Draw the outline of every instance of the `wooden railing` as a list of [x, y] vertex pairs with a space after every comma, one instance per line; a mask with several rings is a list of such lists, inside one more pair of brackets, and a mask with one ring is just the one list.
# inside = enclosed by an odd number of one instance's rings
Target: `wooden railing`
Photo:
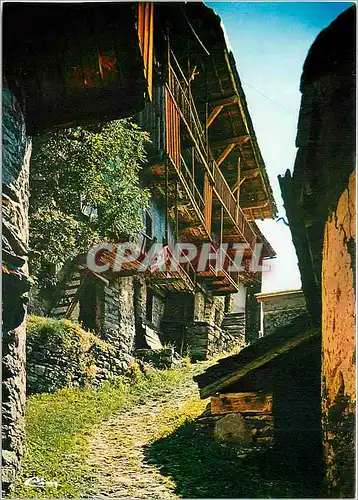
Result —
[[216, 195], [222, 204], [227, 213], [243, 237], [243, 238], [250, 246], [253, 250], [256, 242], [256, 234], [244, 214], [230, 188], [225, 178], [214, 160], [211, 160], [214, 182], [213, 189]]
[[204, 200], [199, 190], [191, 171], [190, 170], [182, 155], [181, 158], [181, 165], [180, 172], [178, 172], [183, 182], [184, 179], [185, 183], [184, 188], [185, 186], [187, 190], [190, 197], [194, 200], [197, 207], [200, 211], [200, 215], [204, 218], [204, 209], [205, 205]]
[[180, 113], [181, 117], [185, 124], [204, 165], [207, 166], [207, 154], [206, 135], [203, 127], [200, 121], [195, 104], [190, 91], [190, 86], [177, 61], [173, 53], [170, 60], [173, 65], [169, 64], [167, 87], [175, 102]]
[[[171, 53], [168, 80], [168, 89], [177, 107], [182, 119], [185, 123], [192, 138], [198, 153], [203, 163], [213, 180], [213, 189], [223, 205], [226, 211], [246, 242], [253, 248], [256, 241], [256, 235], [246, 218], [221, 171], [213, 159], [208, 160], [208, 150], [206, 142], [206, 136], [198, 115], [196, 107], [190, 92], [190, 87], [173, 53]], [[205, 224], [210, 233], [210, 223], [208, 220], [209, 213], [200, 195], [200, 207], [204, 214]], [[195, 184], [193, 179], [189, 180], [193, 187], [193, 195], [195, 192]], [[189, 168], [185, 170], [189, 173]]]

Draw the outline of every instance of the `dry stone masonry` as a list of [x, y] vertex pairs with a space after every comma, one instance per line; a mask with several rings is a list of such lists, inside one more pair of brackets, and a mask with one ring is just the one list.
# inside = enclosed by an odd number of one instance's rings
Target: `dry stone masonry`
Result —
[[13, 481], [20, 464], [23, 452], [25, 393], [25, 351], [26, 333], [25, 324], [27, 299], [26, 294], [30, 287], [27, 275], [28, 227], [27, 215], [29, 194], [29, 163], [31, 151], [31, 141], [27, 138], [24, 118], [19, 99], [3, 82], [3, 102], [2, 106], [3, 116], [3, 217], [2, 248], [3, 265], [2, 269], [3, 289], [2, 362], [3, 360], [2, 425], [3, 438], [2, 445], [2, 473], [3, 487], [5, 491]]

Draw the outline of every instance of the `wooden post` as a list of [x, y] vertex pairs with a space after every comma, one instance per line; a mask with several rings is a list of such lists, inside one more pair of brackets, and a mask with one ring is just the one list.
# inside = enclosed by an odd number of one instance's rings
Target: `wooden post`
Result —
[[208, 102], [206, 102], [205, 116], [206, 114], [205, 121], [206, 125], [205, 130], [206, 150], [206, 154], [208, 160], [209, 157], [209, 131], [208, 120], [209, 116], [208, 115], [208, 111], [209, 107], [208, 106]]
[[165, 192], [165, 244], [167, 245], [169, 240], [168, 235], [168, 226], [169, 222], [168, 220], [169, 202], [169, 198], [168, 200], [169, 195], [168, 190], [169, 192], [169, 168], [168, 164], [169, 162], [169, 158], [166, 159], [165, 170], [165, 183], [166, 187]]
[[237, 183], [236, 202], [236, 221], [238, 220], [239, 208], [240, 190], [241, 164], [241, 157], [239, 154], [238, 158], [238, 162], [237, 167], [238, 167], [237, 174]]
[[178, 218], [178, 181], [176, 181], [175, 186], [175, 242], [178, 242], [179, 237]]

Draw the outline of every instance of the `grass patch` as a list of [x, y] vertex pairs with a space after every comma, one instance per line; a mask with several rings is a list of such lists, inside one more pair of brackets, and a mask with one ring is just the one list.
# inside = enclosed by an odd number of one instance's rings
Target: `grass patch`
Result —
[[[62, 389], [52, 394], [35, 395], [28, 398], [26, 413], [26, 450], [21, 473], [11, 497], [16, 498], [74, 498], [88, 495], [91, 491], [91, 478], [84, 464], [87, 452], [87, 439], [91, 432], [92, 427], [116, 413], [127, 409], [134, 405], [160, 396], [186, 382], [190, 376], [188, 370], [172, 370], [152, 371], [143, 375], [138, 369], [134, 369], [130, 377], [120, 377], [104, 383], [97, 389], [90, 388], [80, 389]], [[24, 480], [32, 476], [42, 477], [48, 481], [57, 481], [60, 486], [40, 489], [23, 486]]]

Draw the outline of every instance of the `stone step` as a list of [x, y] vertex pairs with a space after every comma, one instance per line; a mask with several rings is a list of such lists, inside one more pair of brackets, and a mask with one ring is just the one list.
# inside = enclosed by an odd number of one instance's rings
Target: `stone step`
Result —
[[245, 317], [224, 317], [223, 322], [232, 323], [244, 323], [245, 321]]
[[54, 316], [57, 316], [65, 314], [68, 308], [68, 306], [59, 306], [57, 307], [56, 307], [51, 310], [51, 314]]
[[223, 326], [222, 324], [221, 328], [226, 331], [229, 332], [243, 331], [245, 327], [245, 325], [235, 325]]
[[227, 313], [224, 315], [224, 319], [243, 319], [245, 318], [245, 314], [243, 313]]
[[226, 321], [224, 320], [221, 325], [222, 329], [224, 327], [237, 326], [245, 326], [245, 321]]

